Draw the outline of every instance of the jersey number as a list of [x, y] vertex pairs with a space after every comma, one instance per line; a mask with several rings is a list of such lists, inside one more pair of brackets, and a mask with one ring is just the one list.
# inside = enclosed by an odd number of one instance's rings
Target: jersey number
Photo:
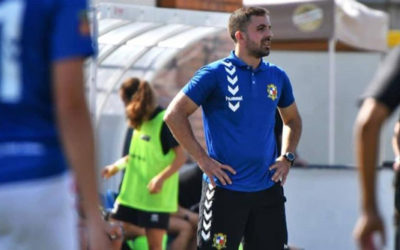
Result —
[[20, 38], [23, 13], [25, 2], [22, 0], [7, 0], [0, 3], [0, 102], [7, 103], [17, 103], [21, 98], [22, 88], [20, 62], [19, 64], [20, 49], [18, 45]]

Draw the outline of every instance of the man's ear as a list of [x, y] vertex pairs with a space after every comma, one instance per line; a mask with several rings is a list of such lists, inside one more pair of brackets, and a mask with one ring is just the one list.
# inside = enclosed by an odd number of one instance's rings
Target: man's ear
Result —
[[235, 37], [237, 41], [241, 41], [245, 39], [245, 37], [244, 32], [240, 31], [236, 31], [235, 33]]

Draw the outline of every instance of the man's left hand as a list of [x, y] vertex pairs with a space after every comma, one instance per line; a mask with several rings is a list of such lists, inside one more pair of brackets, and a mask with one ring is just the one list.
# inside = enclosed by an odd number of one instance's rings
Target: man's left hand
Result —
[[270, 168], [270, 170], [276, 170], [274, 174], [271, 179], [275, 182], [281, 181], [281, 185], [283, 186], [285, 184], [289, 171], [291, 164], [290, 162], [289, 162], [281, 156], [276, 160], [276, 161]]

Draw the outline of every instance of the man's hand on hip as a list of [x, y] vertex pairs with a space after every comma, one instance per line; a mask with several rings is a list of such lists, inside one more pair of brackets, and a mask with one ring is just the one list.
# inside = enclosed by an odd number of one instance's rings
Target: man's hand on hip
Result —
[[275, 172], [271, 179], [275, 182], [281, 181], [281, 185], [283, 186], [285, 184], [289, 171], [291, 164], [290, 162], [289, 162], [281, 156], [276, 160], [276, 162], [268, 169], [273, 170], [275, 170]]
[[199, 166], [202, 170], [208, 177], [209, 178], [212, 185], [214, 188], [216, 185], [214, 179], [215, 176], [223, 185], [229, 184], [233, 184], [227, 173], [225, 172], [226, 170], [232, 173], [232, 174], [236, 174], [236, 171], [231, 167], [227, 165], [222, 164], [211, 158], [207, 156], [208, 157], [204, 157], [201, 161], [198, 161]]

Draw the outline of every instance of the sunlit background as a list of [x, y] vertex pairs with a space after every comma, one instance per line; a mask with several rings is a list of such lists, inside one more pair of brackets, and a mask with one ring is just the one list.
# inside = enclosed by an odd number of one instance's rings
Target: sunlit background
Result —
[[[194, 0], [170, 0], [148, 1], [122, 0], [106, 1], [92, 1], [92, 26], [99, 49], [98, 57], [86, 63], [88, 96], [96, 128], [99, 152], [99, 168], [111, 163], [120, 157], [127, 127], [122, 103], [118, 95], [119, 86], [125, 78], [133, 76], [144, 78], [151, 82], [158, 96], [160, 105], [166, 107], [172, 98], [201, 66], [228, 55], [233, 46], [226, 29], [229, 12], [244, 5], [266, 6], [270, 11], [274, 35], [271, 55], [263, 59], [284, 68], [291, 79], [296, 99], [303, 121], [303, 133], [298, 149], [299, 154], [310, 166], [292, 170], [285, 190], [288, 198], [287, 211], [290, 243], [308, 250], [347, 250], [356, 249], [351, 234], [358, 211], [358, 187], [354, 156], [353, 127], [361, 95], [370, 81], [383, 57], [390, 48], [400, 43], [400, 0], [366, 0], [362, 1], [342, 0]], [[389, 239], [387, 249], [392, 249], [392, 216], [393, 210], [392, 171], [387, 168], [379, 172], [379, 194], [381, 201], [381, 209], [385, 217]], [[391, 148], [390, 140], [393, 132], [394, 121], [400, 116], [398, 109], [386, 124], [382, 133], [379, 165], [390, 164], [394, 157]], [[198, 140], [203, 141], [201, 112], [197, 111], [190, 119]], [[103, 190], [119, 188], [120, 177], [101, 182]]]

